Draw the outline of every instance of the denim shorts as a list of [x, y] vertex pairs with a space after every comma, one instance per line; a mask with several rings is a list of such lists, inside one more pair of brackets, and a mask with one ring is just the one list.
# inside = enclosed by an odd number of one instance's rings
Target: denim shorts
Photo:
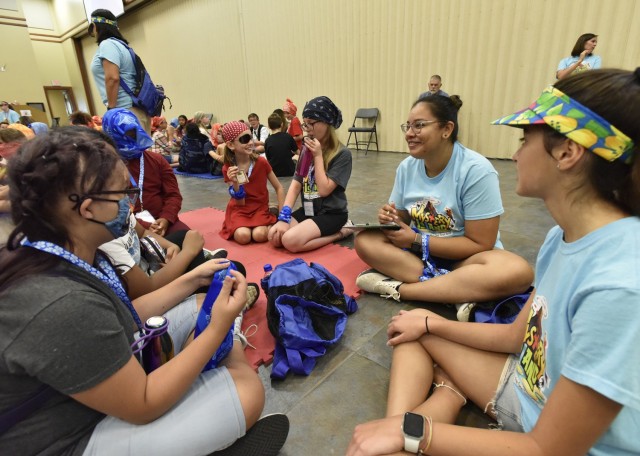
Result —
[[[105, 417], [94, 429], [83, 455], [141, 455], [148, 454], [172, 456], [182, 454], [207, 454], [227, 447], [246, 433], [246, 423], [243, 411], [234, 382], [226, 367], [220, 367], [200, 374], [185, 395], [168, 411], [153, 422], [143, 425], [135, 425], [111, 416]], [[191, 296], [163, 315], [169, 319], [169, 331], [174, 343], [175, 353], [179, 352], [187, 338], [195, 326], [198, 310], [195, 296]]]
[[510, 355], [507, 359], [500, 378], [494, 399], [487, 405], [487, 409], [492, 406], [498, 423], [497, 429], [516, 432], [524, 432], [521, 420], [521, 407], [519, 399], [517, 395], [514, 377], [518, 360], [515, 355]]

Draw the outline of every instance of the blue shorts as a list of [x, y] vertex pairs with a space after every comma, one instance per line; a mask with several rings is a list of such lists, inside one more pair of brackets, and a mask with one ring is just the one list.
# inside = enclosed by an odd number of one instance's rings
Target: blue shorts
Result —
[[487, 406], [488, 409], [492, 405], [498, 424], [497, 429], [516, 432], [524, 432], [521, 417], [521, 405], [516, 390], [516, 386], [514, 377], [518, 360], [515, 355], [510, 355], [507, 359], [493, 400]]

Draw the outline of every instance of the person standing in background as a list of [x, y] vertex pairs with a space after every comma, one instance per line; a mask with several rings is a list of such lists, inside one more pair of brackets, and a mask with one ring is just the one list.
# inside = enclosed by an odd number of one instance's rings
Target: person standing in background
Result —
[[125, 108], [129, 110], [137, 117], [145, 131], [150, 135], [151, 119], [143, 110], [133, 106], [133, 100], [120, 85], [121, 78], [135, 93], [136, 83], [136, 71], [135, 64], [126, 46], [128, 42], [119, 31], [116, 18], [110, 11], [103, 9], [97, 9], [91, 13], [91, 21], [88, 31], [90, 35], [97, 37], [98, 49], [91, 64], [91, 70], [102, 100], [108, 110], [116, 108]]
[[597, 35], [590, 33], [585, 33], [579, 37], [571, 52], [571, 56], [562, 59], [558, 65], [556, 76], [559, 80], [564, 78], [572, 74], [576, 74], [585, 71], [601, 68], [602, 64], [600, 56], [594, 55], [593, 52], [597, 44]]

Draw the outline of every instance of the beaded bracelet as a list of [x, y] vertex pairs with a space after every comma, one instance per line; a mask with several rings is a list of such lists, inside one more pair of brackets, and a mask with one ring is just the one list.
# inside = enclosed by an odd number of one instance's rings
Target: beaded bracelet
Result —
[[286, 223], [290, 223], [291, 219], [292, 210], [291, 207], [287, 206], [283, 206], [278, 217], [278, 221], [281, 221]]
[[246, 194], [245, 190], [243, 185], [240, 185], [238, 191], [235, 191], [233, 185], [229, 185], [229, 193], [232, 198], [239, 200], [245, 198]]

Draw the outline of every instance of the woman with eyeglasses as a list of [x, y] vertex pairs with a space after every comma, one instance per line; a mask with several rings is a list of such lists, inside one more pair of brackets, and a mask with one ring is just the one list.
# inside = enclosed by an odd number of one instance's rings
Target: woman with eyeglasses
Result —
[[401, 126], [411, 155], [399, 165], [389, 202], [378, 211], [379, 222], [399, 225], [399, 230], [373, 230], [359, 233], [354, 242], [358, 255], [373, 268], [360, 274], [356, 282], [360, 289], [399, 301], [405, 300], [459, 304], [458, 319], [467, 320], [472, 305], [463, 303], [492, 300], [525, 292], [533, 279], [532, 269], [524, 259], [502, 249], [498, 228], [503, 210], [497, 172], [486, 158], [462, 145], [458, 140], [458, 110], [462, 103], [458, 96], [445, 97], [437, 95], [418, 99], [412, 107], [406, 123]]
[[[640, 440], [637, 435], [640, 411], [640, 364], [632, 360], [640, 359], [640, 260], [640, 67], [633, 72], [624, 70], [595, 70], [566, 78], [549, 87], [529, 107], [492, 122], [522, 129], [521, 144], [513, 157], [517, 172], [517, 195], [541, 199], [558, 225], [549, 231], [537, 257], [535, 291], [512, 325], [472, 324], [450, 321], [424, 309], [402, 312], [391, 320], [387, 332], [393, 355], [386, 418], [357, 426], [346, 456], [397, 455], [401, 450], [430, 455], [640, 455]], [[476, 429], [453, 425], [467, 398], [496, 420], [496, 429]]]
[[[343, 226], [348, 222], [347, 200], [345, 192], [352, 170], [352, 153], [339, 141], [336, 131], [342, 123], [341, 111], [327, 96], [319, 96], [307, 102], [303, 111], [303, 122], [302, 127], [307, 133], [299, 160], [283, 206], [278, 217], [278, 222], [269, 230], [269, 240], [275, 247], [283, 247], [292, 253], [313, 250], [342, 239], [352, 232]], [[300, 194], [303, 206], [292, 213], [292, 207]]]
[[[276, 454], [285, 437], [288, 424], [284, 415], [264, 419], [276, 428], [278, 449], [269, 446], [274, 437], [262, 444], [256, 424], [264, 406], [264, 391], [261, 381], [245, 359], [240, 342], [234, 342], [231, 351], [218, 368], [201, 372], [223, 341], [246, 301], [246, 281], [239, 272], [231, 270], [225, 278], [206, 327], [195, 340], [190, 337], [198, 311], [183, 312], [184, 305], [175, 306], [199, 287], [210, 284], [214, 273], [229, 267], [228, 259], [210, 260], [167, 286], [131, 302], [113, 266], [98, 248], [123, 233], [129, 223], [130, 201], [141, 189], [129, 187], [129, 173], [109, 140], [97, 131], [79, 127], [61, 128], [24, 144], [9, 165], [12, 212], [16, 226], [0, 253], [0, 408], [3, 417], [0, 428], [0, 454], [36, 454], [201, 455], [250, 441], [261, 451], [238, 451], [234, 454]], [[132, 351], [139, 326], [150, 317], [165, 314], [176, 355], [148, 374]]]
[[278, 201], [278, 209], [282, 208], [284, 201], [284, 190], [266, 158], [256, 154], [252, 136], [248, 126], [241, 121], [233, 121], [225, 124], [220, 131], [224, 142], [224, 164], [222, 172], [225, 180], [229, 185], [229, 193], [231, 197], [226, 209], [225, 219], [219, 235], [225, 239], [233, 239], [240, 244], [248, 244], [252, 242], [266, 242], [269, 229], [276, 220], [275, 215], [269, 212], [269, 192], [267, 186], [267, 181], [271, 184], [276, 193]]

